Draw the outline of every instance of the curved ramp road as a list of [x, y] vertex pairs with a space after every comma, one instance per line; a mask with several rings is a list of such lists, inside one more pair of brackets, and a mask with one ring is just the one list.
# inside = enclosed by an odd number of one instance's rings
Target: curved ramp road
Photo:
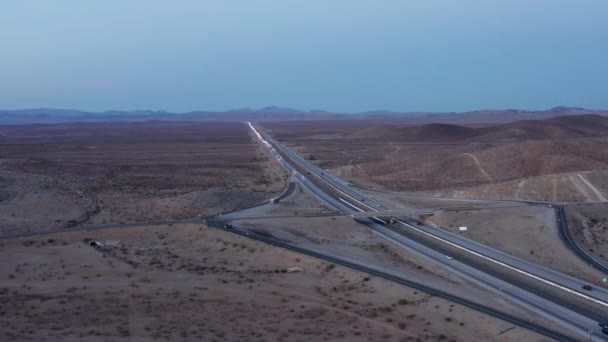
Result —
[[608, 267], [603, 264], [588, 254], [581, 248], [575, 242], [568, 227], [566, 214], [565, 213], [565, 208], [562, 206], [556, 206], [556, 211], [558, 228], [560, 237], [565, 244], [579, 257], [584, 261], [602, 272], [606, 273], [608, 276]]

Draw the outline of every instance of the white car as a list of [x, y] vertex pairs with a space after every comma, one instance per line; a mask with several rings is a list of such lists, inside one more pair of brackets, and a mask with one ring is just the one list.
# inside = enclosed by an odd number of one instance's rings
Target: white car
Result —
[[447, 256], [445, 257], [449, 260], [453, 260], [454, 258], [450, 256], [445, 255]]

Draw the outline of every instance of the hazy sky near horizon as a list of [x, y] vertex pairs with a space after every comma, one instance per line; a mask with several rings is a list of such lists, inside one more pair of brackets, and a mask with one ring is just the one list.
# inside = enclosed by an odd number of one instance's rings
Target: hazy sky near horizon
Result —
[[558, 105], [608, 109], [608, 1], [604, 0], [302, 0], [219, 0], [215, 1], [195, 0], [115, 0], [93, 1], [71, 0], [5, 0], [0, 6], [0, 109], [51, 107], [101, 111], [115, 109], [126, 110], [149, 109], [181, 112], [200, 109], [221, 110], [245, 107], [257, 108], [273, 105], [309, 110], [316, 109], [351, 112], [385, 109], [399, 111], [461, 111], [488, 108], [542, 109]]

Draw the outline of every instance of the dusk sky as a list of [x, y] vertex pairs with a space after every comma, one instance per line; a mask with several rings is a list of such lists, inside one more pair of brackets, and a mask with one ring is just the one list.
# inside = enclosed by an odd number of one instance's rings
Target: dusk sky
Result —
[[6, 0], [0, 6], [0, 109], [51, 107], [100, 111], [148, 109], [181, 112], [196, 110], [223, 110], [245, 107], [257, 108], [273, 105], [309, 110], [318, 109], [342, 112], [357, 112], [382, 109], [398, 111], [461, 111], [491, 108], [543, 109], [559, 105], [608, 109], [608, 1], [604, 0], [385, 0], [381, 1], [335, 0], [277, 1], [183, 0], [179, 1], [133, 0], [84, 1], [80, 0]]

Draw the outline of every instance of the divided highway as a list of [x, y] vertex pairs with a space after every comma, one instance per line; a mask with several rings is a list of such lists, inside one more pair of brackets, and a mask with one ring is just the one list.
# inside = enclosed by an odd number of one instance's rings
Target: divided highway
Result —
[[[450, 270], [482, 286], [492, 289], [545, 316], [584, 332], [591, 332], [595, 338], [604, 338], [596, 323], [608, 317], [608, 292], [602, 289], [588, 293], [580, 288], [586, 283], [579, 280], [552, 270], [441, 229], [427, 226], [408, 217], [395, 217], [396, 224], [388, 224], [386, 217], [374, 217], [370, 219], [355, 219], [371, 227], [377, 234], [409, 250], [416, 252], [434, 260]], [[354, 190], [344, 181], [311, 164], [253, 124], [247, 123], [255, 135], [276, 157], [285, 168], [298, 176], [299, 180], [315, 195], [329, 204], [347, 213], [375, 211], [386, 213], [390, 208]], [[447, 259], [445, 253], [454, 256], [456, 260]]]

